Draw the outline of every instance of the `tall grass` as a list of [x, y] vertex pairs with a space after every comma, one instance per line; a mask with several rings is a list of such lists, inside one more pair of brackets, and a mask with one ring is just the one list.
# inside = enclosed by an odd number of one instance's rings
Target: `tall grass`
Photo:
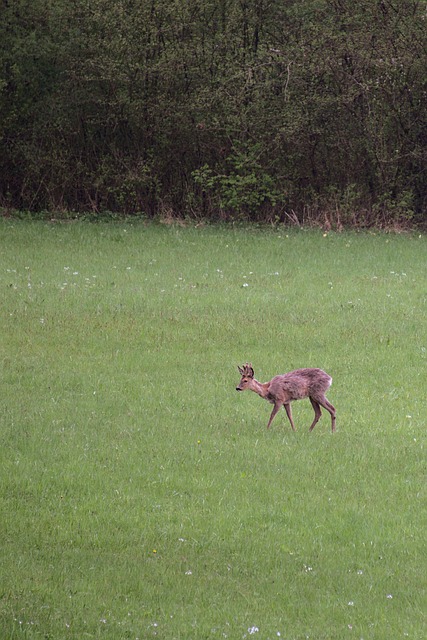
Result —
[[[319, 232], [210, 227], [200, 229], [131, 224], [53, 224], [3, 221], [0, 226], [1, 397], [1, 531], [2, 563], [0, 624], [1, 638], [201, 639], [206, 638], [367, 639], [425, 638], [426, 566], [425, 558], [426, 326], [426, 237], [347, 233], [323, 235]], [[311, 434], [312, 409], [307, 400], [293, 405], [297, 433], [292, 432], [283, 412], [266, 431], [270, 406], [254, 394], [236, 394], [237, 365], [250, 359], [261, 382], [299, 366], [321, 366], [334, 377], [329, 397], [337, 409], [337, 433], [332, 435], [327, 412]]]

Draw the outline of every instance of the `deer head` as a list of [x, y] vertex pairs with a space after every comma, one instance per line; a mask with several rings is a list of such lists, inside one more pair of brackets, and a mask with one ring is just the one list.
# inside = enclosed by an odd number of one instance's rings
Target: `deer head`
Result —
[[238, 366], [238, 369], [241, 375], [241, 379], [236, 389], [238, 391], [242, 391], [250, 387], [251, 382], [254, 377], [254, 371], [251, 364], [247, 363], [241, 367]]

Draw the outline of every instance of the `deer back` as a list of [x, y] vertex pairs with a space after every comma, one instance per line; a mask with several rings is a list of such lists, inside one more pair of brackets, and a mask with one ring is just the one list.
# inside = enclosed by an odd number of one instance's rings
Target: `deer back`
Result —
[[269, 385], [268, 392], [272, 399], [280, 400], [284, 402], [301, 399], [311, 396], [315, 397], [323, 395], [330, 386], [333, 379], [321, 369], [305, 368], [292, 371], [282, 375], [275, 376], [271, 381]]

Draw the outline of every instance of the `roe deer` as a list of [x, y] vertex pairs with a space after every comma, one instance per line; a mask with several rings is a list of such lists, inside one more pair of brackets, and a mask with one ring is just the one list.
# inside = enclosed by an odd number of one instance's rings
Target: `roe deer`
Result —
[[313, 407], [315, 414], [314, 420], [310, 427], [311, 432], [314, 428], [322, 414], [320, 407], [324, 407], [331, 415], [332, 432], [335, 432], [336, 409], [327, 399], [325, 394], [331, 385], [332, 379], [326, 372], [317, 368], [304, 368], [295, 370], [285, 374], [273, 377], [271, 381], [264, 383], [258, 382], [254, 377], [254, 371], [251, 364], [247, 363], [238, 369], [242, 377], [235, 390], [240, 391], [250, 389], [274, 405], [267, 426], [267, 430], [270, 426], [272, 421], [282, 405], [284, 406], [292, 428], [295, 432], [295, 427], [292, 417], [290, 401], [309, 398]]

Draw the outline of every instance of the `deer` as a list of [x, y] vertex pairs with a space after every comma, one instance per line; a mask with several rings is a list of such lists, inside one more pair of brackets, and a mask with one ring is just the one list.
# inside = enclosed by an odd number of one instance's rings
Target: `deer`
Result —
[[336, 411], [334, 406], [329, 402], [325, 395], [332, 382], [332, 378], [324, 371], [318, 368], [301, 368], [285, 374], [275, 376], [269, 382], [261, 383], [255, 379], [252, 364], [247, 363], [241, 367], [237, 366], [242, 378], [235, 390], [240, 392], [249, 389], [274, 405], [267, 426], [267, 430], [281, 407], [284, 406], [293, 431], [296, 431], [292, 416], [291, 405], [292, 401], [306, 398], [310, 399], [315, 415], [309, 431], [312, 431], [322, 415], [321, 407], [325, 408], [331, 415], [331, 422], [332, 432], [335, 432]]

